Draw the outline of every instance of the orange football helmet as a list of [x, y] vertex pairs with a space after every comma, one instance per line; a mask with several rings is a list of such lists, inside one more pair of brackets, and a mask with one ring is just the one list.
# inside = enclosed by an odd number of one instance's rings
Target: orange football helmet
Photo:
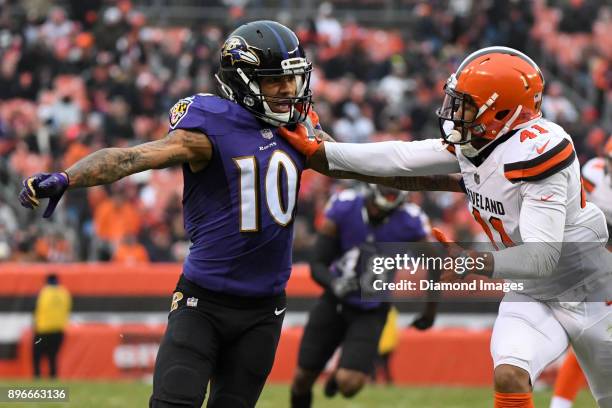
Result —
[[[505, 47], [488, 47], [477, 51], [468, 56], [460, 65], [456, 72], [450, 76], [444, 87], [445, 97], [442, 106], [436, 113], [439, 119], [441, 132], [447, 142], [453, 144], [467, 144], [474, 138], [493, 140], [527, 122], [541, 117], [542, 94], [545, 82], [540, 69], [532, 59], [519, 51]], [[454, 129], [450, 129], [448, 122], [454, 122]]]

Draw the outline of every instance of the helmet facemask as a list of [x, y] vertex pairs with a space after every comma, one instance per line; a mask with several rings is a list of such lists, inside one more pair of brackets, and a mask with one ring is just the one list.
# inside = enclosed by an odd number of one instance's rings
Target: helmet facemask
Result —
[[455, 145], [463, 145], [471, 142], [473, 133], [481, 133], [480, 128], [473, 129], [477, 116], [475, 113], [477, 110], [476, 105], [472, 98], [468, 94], [457, 92], [449, 81], [444, 88], [445, 96], [441, 108], [435, 112], [438, 117], [441, 134], [447, 143]]

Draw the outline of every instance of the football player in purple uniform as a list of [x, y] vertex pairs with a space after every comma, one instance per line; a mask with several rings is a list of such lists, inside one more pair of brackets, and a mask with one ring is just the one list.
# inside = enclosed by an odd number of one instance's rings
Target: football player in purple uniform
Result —
[[[389, 243], [426, 241], [430, 230], [428, 219], [417, 205], [405, 202], [406, 193], [395, 189], [371, 184], [367, 186], [364, 194], [352, 189], [342, 191], [331, 198], [326, 210], [325, 218], [315, 244], [314, 259], [310, 265], [312, 278], [326, 290], [310, 313], [300, 345], [298, 365], [291, 388], [291, 408], [310, 408], [312, 400], [312, 386], [338, 347], [342, 348], [337, 368], [331, 374], [325, 386], [325, 394], [330, 397], [339, 392], [345, 397], [352, 397], [362, 389], [373, 370], [378, 351], [379, 339], [387, 318], [390, 303], [379, 297], [368, 296], [366, 292], [372, 285], [373, 278], [380, 279], [383, 275], [374, 275], [367, 269], [366, 260], [385, 252], [385, 248], [378, 248], [378, 244]], [[437, 303], [429, 302], [423, 315], [416, 319], [413, 325], [422, 331], [432, 326], [435, 316]], [[394, 279], [392, 273], [384, 275], [390, 280]], [[431, 271], [433, 276], [440, 271]]]
[[160, 347], [155, 367], [150, 407], [200, 407], [204, 401], [207, 385], [210, 381], [209, 407], [254, 407], [272, 366], [286, 306], [285, 287], [292, 267], [291, 256], [294, 217], [301, 173], [306, 159], [277, 134], [278, 126], [303, 123], [312, 128], [318, 127], [318, 120], [311, 108], [310, 74], [312, 67], [294, 33], [283, 25], [270, 21], [256, 21], [241, 26], [231, 33], [222, 48], [218, 79], [220, 95], [198, 94], [179, 100], [170, 111], [170, 130], [163, 139], [127, 148], [107, 148], [96, 151], [62, 172], [37, 174], [24, 180], [20, 201], [26, 207], [35, 208], [43, 198], [50, 198], [43, 217], [50, 217], [65, 190], [112, 183], [133, 173], [177, 165], [182, 165], [184, 180], [184, 225], [192, 243], [174, 294], [167, 329]]

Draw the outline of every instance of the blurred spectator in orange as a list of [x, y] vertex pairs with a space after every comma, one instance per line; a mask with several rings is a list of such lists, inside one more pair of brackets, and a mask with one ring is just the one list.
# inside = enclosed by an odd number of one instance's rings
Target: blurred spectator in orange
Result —
[[94, 218], [95, 232], [101, 240], [118, 243], [127, 235], [137, 236], [140, 230], [141, 222], [141, 218], [136, 205], [128, 201], [124, 189], [123, 184], [118, 184], [119, 188], [111, 187], [112, 195], [97, 206], [94, 213]]
[[34, 247], [37, 257], [40, 261], [51, 262], [69, 262], [74, 261], [73, 246], [71, 242], [59, 230], [51, 233], [45, 234], [36, 240]]
[[131, 264], [149, 262], [149, 257], [144, 246], [137, 241], [135, 235], [127, 234], [123, 239], [114, 252], [112, 260], [116, 262]]

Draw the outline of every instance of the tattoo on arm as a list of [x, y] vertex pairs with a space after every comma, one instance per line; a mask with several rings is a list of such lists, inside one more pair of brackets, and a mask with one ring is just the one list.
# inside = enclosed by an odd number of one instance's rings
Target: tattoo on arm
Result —
[[333, 178], [346, 179], [353, 179], [369, 183], [382, 185], [406, 191], [440, 191], [463, 192], [459, 183], [461, 179], [461, 175], [457, 174], [447, 175], [423, 176], [407, 177], [402, 176], [394, 177], [379, 177], [369, 176], [351, 172], [343, 171], [328, 170], [320, 172]]
[[105, 148], [97, 151], [85, 157], [66, 170], [70, 181], [70, 188], [85, 187], [111, 183], [127, 175], [132, 174], [131, 170], [139, 159], [139, 155], [133, 152], [129, 148], [125, 149], [121, 148]]
[[86, 187], [111, 183], [131, 174], [150, 169], [155, 169], [168, 167], [193, 160], [206, 161], [210, 159], [212, 149], [208, 138], [202, 134], [180, 130], [172, 132], [162, 139], [128, 148], [107, 148], [99, 150], [85, 157], [66, 170], [70, 181], [70, 188]]

